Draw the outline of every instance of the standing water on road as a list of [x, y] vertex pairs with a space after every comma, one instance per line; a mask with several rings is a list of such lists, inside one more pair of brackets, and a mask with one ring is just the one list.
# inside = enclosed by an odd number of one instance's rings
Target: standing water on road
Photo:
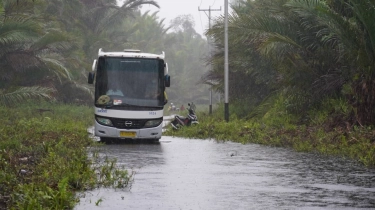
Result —
[[133, 183], [130, 189], [100, 189], [86, 193], [85, 197], [80, 199], [80, 203], [76, 206], [76, 210], [101, 209], [203, 209], [207, 210], [212, 209], [336, 209], [375, 209], [375, 170], [366, 168], [350, 160], [307, 153], [298, 153], [288, 149], [269, 147], [253, 144], [244, 145], [230, 142], [220, 143], [210, 140], [197, 140], [177, 138], [163, 136], [159, 144], [130, 144], [108, 145], [103, 146], [103, 155], [117, 158], [118, 164], [136, 172]]

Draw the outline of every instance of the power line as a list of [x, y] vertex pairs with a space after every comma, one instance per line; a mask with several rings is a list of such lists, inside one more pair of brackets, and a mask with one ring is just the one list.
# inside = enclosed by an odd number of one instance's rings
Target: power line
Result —
[[204, 31], [203, 26], [201, 14], [199, 12], [200, 24], [201, 22], [202, 35], [204, 35]]
[[[221, 6], [220, 9], [211, 9], [211, 5], [209, 8], [210, 9], [200, 9], [200, 7], [198, 7], [198, 11], [202, 11], [206, 12], [207, 11], [209, 12], [208, 16], [209, 22], [209, 30], [211, 27], [211, 11], [221, 11]], [[209, 110], [209, 114], [212, 114], [212, 86], [210, 89], [210, 101]], [[210, 57], [212, 56], [211, 46], [211, 42], [210, 37], [207, 37], [208, 41], [208, 42]], [[212, 68], [211, 64], [210, 66], [210, 70]]]

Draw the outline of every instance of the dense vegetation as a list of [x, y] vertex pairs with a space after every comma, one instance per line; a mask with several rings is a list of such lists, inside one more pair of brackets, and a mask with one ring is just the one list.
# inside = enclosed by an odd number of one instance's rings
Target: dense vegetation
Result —
[[[375, 76], [374, 72], [375, 64], [375, 2], [368, 0], [276, 0], [248, 1], [238, 0], [233, 6], [233, 12], [229, 18], [229, 43], [230, 95], [231, 101], [248, 105], [244, 113], [235, 113], [239, 116], [253, 117], [266, 115], [281, 103], [289, 114], [297, 116], [296, 122], [308, 125], [311, 121], [311, 111], [329, 108], [329, 114], [332, 128], [339, 126], [349, 130], [356, 126], [372, 126], [375, 122]], [[214, 67], [205, 77], [206, 82], [212, 81], [218, 91], [223, 91], [223, 24], [223, 19], [219, 18], [208, 34], [214, 38], [217, 48], [216, 55], [210, 60]]]
[[[237, 0], [232, 5], [233, 11], [230, 15], [228, 23], [229, 39], [229, 90], [231, 119], [235, 122], [223, 123], [220, 115], [213, 118], [203, 118], [204, 122], [197, 128], [187, 128], [188, 132], [171, 132], [172, 135], [187, 135], [191, 137], [229, 139], [245, 143], [250, 142], [262, 143], [280, 146], [290, 146], [302, 151], [319, 151], [324, 153], [345, 155], [357, 159], [370, 166], [375, 166], [375, 135], [374, 131], [375, 117], [375, 24], [375, 2], [368, 0], [250, 0]], [[203, 81], [211, 85], [219, 92], [223, 93], [224, 89], [223, 63], [224, 57], [224, 17], [217, 19], [211, 30], [206, 34], [215, 40], [216, 50], [215, 55], [210, 60], [213, 67], [204, 77]]]
[[[85, 129], [91, 123], [85, 116], [90, 116], [88, 109], [82, 106], [78, 107], [45, 105], [55, 113], [40, 111], [41, 105], [23, 106], [29, 98], [41, 98], [67, 104], [86, 105], [92, 103], [92, 87], [87, 85], [87, 74], [100, 47], [107, 51], [134, 48], [153, 53], [165, 51], [173, 86], [167, 90], [170, 102], [181, 104], [193, 101], [199, 105], [208, 103], [207, 87], [211, 87], [219, 94], [223, 94], [224, 38], [223, 17], [217, 19], [206, 35], [212, 38], [215, 48], [215, 56], [207, 57], [207, 42], [194, 31], [194, 25], [189, 16], [179, 16], [167, 26], [155, 13], [141, 14], [140, 8], [144, 3], [158, 6], [157, 1], [139, 0], [125, 0], [123, 5], [117, 5], [116, 0], [0, 0], [0, 108], [3, 124], [0, 134], [0, 188], [1, 208], [60, 209], [72, 207], [74, 202], [73, 194], [77, 190], [87, 189], [103, 182], [93, 176], [95, 169], [87, 157], [86, 148], [92, 145]], [[197, 127], [185, 128], [177, 132], [171, 130], [166, 134], [234, 141], [245, 143], [251, 142], [292, 147], [300, 151], [315, 151], [352, 157], [369, 166], [375, 166], [375, 105], [375, 2], [371, 0], [237, 0], [232, 2], [232, 12], [229, 17], [230, 123], [223, 122], [220, 109], [212, 116], [200, 116], [201, 124]], [[125, 183], [117, 181], [129, 178], [128, 174], [113, 167], [113, 162], [108, 161], [102, 172], [110, 177], [114, 174], [116, 178], [107, 180], [110, 186]], [[205, 64], [213, 67], [209, 72]]]
[[208, 101], [207, 86], [198, 83], [202, 72], [206, 71], [204, 60], [206, 56], [206, 41], [194, 31], [194, 24], [188, 16], [177, 17], [170, 26], [165, 27], [164, 20], [159, 20], [157, 13], [151, 14], [141, 14], [140, 8], [144, 3], [158, 6], [155, 1], [141, 0], [131, 0], [123, 1], [123, 5], [117, 5], [117, 0], [73, 0], [69, 1], [53, 0], [0, 0], [0, 58], [0, 104], [5, 105], [20, 101], [31, 96], [37, 98], [50, 98], [64, 103], [87, 104], [92, 104], [92, 86], [87, 86], [87, 75], [100, 47], [105, 51], [120, 51], [131, 48], [158, 54], [165, 52], [171, 75], [173, 88], [166, 89], [170, 100], [180, 103], [185, 101], [198, 100], [202, 102]]
[[[165, 50], [174, 88], [167, 90], [170, 100], [176, 102], [199, 100], [204, 102], [207, 98], [204, 85], [196, 84], [206, 67], [202, 59], [205, 55], [206, 41], [194, 31], [193, 24], [187, 15], [177, 18], [170, 27], [165, 28], [163, 20], [159, 21], [156, 14], [140, 14], [140, 6], [147, 3], [158, 7], [156, 1], [138, 0], [126, 0], [122, 6], [116, 4], [116, 0], [0, 0], [0, 111], [2, 123], [0, 137], [0, 209], [72, 209], [77, 201], [77, 192], [102, 186], [109, 187], [127, 187], [132, 176], [125, 170], [119, 170], [114, 160], [99, 158], [98, 149], [87, 133], [87, 128], [93, 124], [92, 110], [83, 105], [92, 104], [92, 87], [88, 86], [86, 76], [100, 47], [106, 51], [136, 48], [146, 52], [159, 53]], [[46, 104], [43, 100], [52, 101]], [[30, 102], [29, 99], [38, 99]]]
[[[323, 125], [329, 114], [326, 110], [317, 111], [311, 117], [311, 122], [308, 126], [303, 124], [296, 124], [294, 116], [288, 114], [279, 107], [261, 118], [246, 119], [240, 118], [232, 114], [228, 123], [224, 119], [224, 107], [221, 106], [214, 111], [212, 115], [207, 115], [206, 112], [198, 112], [199, 124], [187, 127], [176, 130], [169, 126], [164, 135], [184, 137], [186, 138], [209, 139], [213, 139], [217, 141], [229, 141], [238, 142], [244, 144], [253, 143], [279, 147], [288, 147], [300, 152], [317, 152], [321, 154], [338, 156], [355, 160], [368, 167], [375, 167], [375, 148], [373, 139], [375, 134], [374, 128], [370, 127], [353, 126], [349, 133], [346, 129], [339, 127], [332, 129]], [[243, 109], [235, 110], [236, 106], [230, 106], [233, 112], [241, 112]]]
[[23, 103], [22, 105], [11, 108], [0, 107], [3, 125], [0, 129], [0, 209], [72, 209], [78, 200], [76, 192], [87, 190], [102, 186], [111, 187], [126, 187], [130, 183], [132, 175], [116, 166], [116, 160], [98, 156], [100, 149], [88, 135], [87, 128], [92, 125], [92, 109], [84, 106], [77, 106], [61, 105], [54, 103], [44, 103], [36, 105]]

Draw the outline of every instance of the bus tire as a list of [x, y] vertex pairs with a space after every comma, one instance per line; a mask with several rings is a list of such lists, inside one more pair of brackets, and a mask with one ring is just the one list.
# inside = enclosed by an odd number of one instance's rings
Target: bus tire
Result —
[[107, 144], [113, 143], [113, 140], [111, 138], [105, 137], [100, 137], [100, 142]]

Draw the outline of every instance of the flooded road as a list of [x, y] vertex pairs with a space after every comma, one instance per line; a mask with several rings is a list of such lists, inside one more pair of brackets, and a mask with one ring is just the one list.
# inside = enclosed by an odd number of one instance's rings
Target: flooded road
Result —
[[[227, 209], [375, 209], [375, 170], [366, 168], [353, 162], [339, 158], [328, 157], [314, 154], [298, 153], [288, 149], [268, 147], [254, 144], [244, 145], [229, 142], [221, 143], [211, 140], [198, 140], [186, 139], [163, 136], [159, 144], [134, 144], [104, 145], [102, 154], [117, 158], [119, 164], [128, 169], [136, 171], [133, 184], [130, 189], [101, 189], [87, 193], [75, 209], [79, 210], [98, 209], [203, 209], [208, 210]], [[100, 200], [99, 205], [95, 203]]]

